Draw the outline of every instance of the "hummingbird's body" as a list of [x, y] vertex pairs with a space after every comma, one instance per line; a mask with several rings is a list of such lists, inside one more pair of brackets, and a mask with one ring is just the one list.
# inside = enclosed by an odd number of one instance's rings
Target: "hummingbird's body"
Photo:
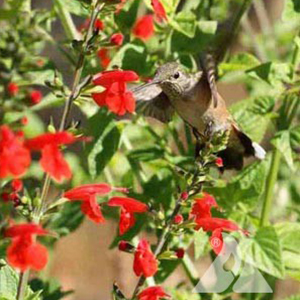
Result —
[[150, 84], [146, 84], [133, 90], [135, 97], [138, 102], [138, 109], [142, 111], [146, 116], [150, 116], [165, 122], [170, 121], [174, 111], [200, 135], [212, 134], [218, 132], [230, 131], [227, 148], [218, 154], [223, 158], [225, 168], [232, 168], [241, 169], [243, 165], [243, 156], [248, 156], [253, 155], [261, 159], [265, 156], [265, 151], [257, 144], [252, 142], [248, 136], [241, 132], [228, 111], [224, 99], [218, 94], [214, 83], [209, 76], [204, 76], [202, 71], [195, 74], [188, 74], [183, 71], [179, 64], [173, 62], [165, 64], [159, 68], [153, 80]]

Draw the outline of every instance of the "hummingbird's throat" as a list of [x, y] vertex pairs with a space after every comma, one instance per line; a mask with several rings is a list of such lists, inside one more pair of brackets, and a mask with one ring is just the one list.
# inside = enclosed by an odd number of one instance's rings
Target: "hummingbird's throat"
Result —
[[175, 100], [181, 98], [184, 91], [182, 87], [178, 84], [170, 81], [165, 81], [161, 83], [161, 87], [162, 89], [165, 93], [170, 99], [171, 101], [175, 99]]

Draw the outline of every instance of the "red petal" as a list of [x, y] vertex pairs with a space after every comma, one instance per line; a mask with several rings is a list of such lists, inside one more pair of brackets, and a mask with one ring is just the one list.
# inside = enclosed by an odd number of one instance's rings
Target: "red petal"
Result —
[[147, 240], [143, 239], [139, 242], [134, 258], [134, 264], [133, 268], [136, 275], [139, 276], [143, 275], [145, 277], [150, 277], [154, 275], [157, 271], [158, 267], [158, 262], [155, 257], [150, 248], [150, 246]]
[[47, 234], [47, 231], [43, 229], [40, 225], [33, 223], [26, 223], [22, 224], [17, 224], [10, 227], [5, 231], [5, 236], [8, 237], [15, 237], [27, 235], [43, 235]]
[[119, 234], [122, 235], [128, 231], [135, 223], [135, 221], [136, 221], [134, 216], [133, 213], [130, 213], [123, 209], [122, 208], [121, 212], [119, 224]]
[[167, 294], [166, 294], [162, 287], [158, 286], [152, 286], [145, 289], [140, 293], [137, 296], [139, 300], [158, 300], [162, 298], [167, 298], [171, 296]]
[[72, 175], [70, 168], [68, 164], [61, 153], [56, 145], [48, 145], [43, 148], [42, 153], [42, 157], [40, 161], [40, 163], [45, 172], [49, 174], [52, 178], [59, 182], [63, 181], [65, 179], [69, 179], [73, 176]]
[[106, 87], [107, 87], [116, 82], [130, 82], [139, 80], [139, 76], [133, 71], [129, 70], [113, 70], [109, 71], [105, 71], [101, 73], [96, 74], [93, 79], [93, 83], [96, 85], [100, 85]]
[[153, 17], [152, 15], [146, 15], [141, 17], [137, 20], [137, 21], [132, 30], [133, 34], [137, 37], [143, 40], [146, 40], [153, 36], [154, 32], [154, 28]]
[[125, 93], [124, 96], [125, 107], [126, 109], [129, 113], [133, 113], [135, 111], [136, 103], [132, 92], [129, 91]]
[[101, 209], [99, 205], [96, 200], [96, 198], [97, 197], [94, 196], [90, 197], [90, 201], [84, 201], [81, 206], [81, 209], [82, 211], [88, 218], [96, 223], [104, 223], [105, 221], [105, 220], [102, 214]]
[[23, 184], [22, 180], [18, 179], [14, 179], [11, 183], [11, 186], [14, 191], [17, 192], [21, 191], [23, 188]]
[[211, 217], [211, 207], [218, 207], [218, 206], [213, 196], [210, 195], [206, 193], [203, 193], [203, 197], [201, 198], [194, 199], [194, 203], [191, 211], [191, 215], [193, 215], [197, 218], [195, 219], [202, 218], [207, 218]]
[[167, 19], [167, 16], [165, 10], [163, 6], [160, 2], [159, 0], [151, 0], [151, 4], [153, 7], [155, 14], [157, 18], [160, 22]]
[[225, 250], [223, 248], [223, 244], [222, 229], [220, 228], [214, 230], [211, 237], [210, 238], [210, 244], [214, 252], [218, 255]]
[[19, 269], [23, 272], [29, 269], [40, 270], [46, 266], [47, 260], [47, 250], [44, 246], [34, 242], [32, 238], [30, 238], [26, 237], [19, 237], [14, 239], [10, 245], [7, 250], [7, 254], [8, 262], [14, 267]]
[[106, 89], [105, 91], [104, 91], [100, 93], [93, 93], [92, 96], [93, 100], [101, 107], [106, 105], [106, 99], [108, 92]]
[[17, 177], [25, 173], [31, 162], [30, 153], [28, 149], [24, 147], [23, 142], [19, 136], [14, 134], [12, 130], [8, 126], [4, 125], [0, 127], [0, 162], [1, 160], [0, 169], [0, 178], [3, 178], [12, 175]]
[[86, 197], [91, 195], [95, 195], [95, 194], [103, 196], [106, 195], [111, 192], [112, 188], [109, 184], [103, 183], [99, 183], [101, 184], [88, 184], [77, 187], [70, 190], [64, 193], [64, 197], [65, 197], [71, 200], [86, 200]]
[[213, 231], [220, 228], [225, 231], [237, 231], [241, 230], [246, 233], [245, 231], [240, 228], [237, 224], [232, 221], [226, 219], [218, 218], [199, 218], [201, 219], [196, 219], [196, 223], [197, 223], [196, 229], [200, 229], [201, 228], [205, 231]]
[[116, 206], [123, 207], [127, 212], [134, 213], [140, 213], [145, 212], [148, 210], [148, 206], [146, 204], [139, 201], [135, 199], [126, 197], [113, 197], [108, 201], [108, 205], [111, 206]]
[[52, 145], [56, 145], [56, 146], [64, 144], [70, 144], [74, 143], [77, 139], [73, 134], [65, 131], [61, 132], [53, 133], [49, 133], [43, 134], [37, 137], [30, 139], [25, 142], [25, 146], [32, 150], [42, 150], [45, 146]]
[[38, 271], [43, 269], [46, 265], [48, 260], [48, 256], [47, 249], [46, 247], [42, 245], [37, 243], [33, 243], [30, 247], [27, 252], [27, 259], [29, 263], [31, 269]]

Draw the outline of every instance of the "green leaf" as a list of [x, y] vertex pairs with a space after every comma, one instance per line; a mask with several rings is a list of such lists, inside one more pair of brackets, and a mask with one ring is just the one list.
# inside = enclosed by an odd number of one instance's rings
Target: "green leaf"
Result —
[[247, 53], [239, 53], [234, 55], [230, 58], [229, 62], [224, 63], [226, 62], [220, 64], [219, 69], [222, 72], [240, 71], [244, 71], [255, 67], [260, 64], [260, 62], [256, 57], [251, 54]]
[[298, 19], [300, 16], [300, 1], [298, 0], [285, 0], [284, 11], [283, 9], [282, 16], [282, 20], [288, 22], [289, 22], [294, 19]]
[[22, 119], [20, 118], [26, 117], [28, 120], [28, 124], [26, 124], [23, 128], [24, 133], [27, 138], [31, 138], [43, 133], [45, 132], [44, 124], [39, 116], [35, 113], [29, 110], [25, 110], [24, 112], [9, 112], [5, 114], [4, 118], [4, 122], [7, 123], [13, 123], [18, 121]]
[[207, 233], [201, 229], [197, 231], [195, 231], [194, 236], [194, 255], [196, 261], [198, 259], [203, 255], [206, 245], [207, 247], [208, 239], [209, 241]]
[[33, 291], [37, 293], [39, 292], [42, 297], [43, 300], [58, 300], [62, 299], [68, 295], [72, 294], [74, 292], [70, 291], [62, 291], [61, 287], [57, 281], [52, 279], [46, 282], [47, 281], [43, 281], [40, 279], [36, 278], [30, 281], [30, 286]]
[[82, 222], [83, 222], [84, 216], [82, 212], [80, 207], [81, 203], [73, 202], [71, 203], [65, 203], [60, 209], [58, 213], [51, 215], [49, 227], [54, 231], [61, 236], [64, 236], [77, 229]]
[[50, 93], [43, 97], [43, 98], [41, 102], [31, 107], [30, 108], [31, 111], [37, 111], [49, 108], [52, 108], [60, 106], [64, 103], [65, 99], [61, 97], [61, 98], [56, 97], [54, 94]]
[[16, 16], [16, 11], [14, 10], [0, 9], [0, 20], [9, 20]]
[[295, 127], [294, 127], [290, 129], [290, 140], [292, 148], [296, 148], [299, 147], [300, 143], [300, 125]]
[[285, 131], [281, 131], [275, 134], [275, 136], [271, 141], [274, 146], [278, 149], [285, 159], [288, 165], [291, 169], [292, 170], [294, 170], [294, 166], [292, 154], [291, 142], [290, 131], [288, 130], [283, 130]]
[[268, 62], [260, 65], [247, 71], [248, 75], [256, 79], [261, 80], [267, 83], [277, 89], [283, 87], [283, 83], [285, 83], [290, 82], [291, 66], [290, 64], [284, 63]]
[[197, 23], [196, 22], [196, 15], [191, 12], [179, 12], [175, 17], [175, 18], [170, 20], [169, 22], [172, 27], [177, 31], [181, 33], [190, 38], [192, 38], [195, 36]]
[[147, 52], [144, 44], [140, 41], [136, 41], [134, 45], [129, 43], [123, 46], [114, 56], [110, 63], [109, 68], [114, 66], [118, 66], [124, 70], [128, 69], [132, 70], [136, 72], [140, 75], [147, 75], [150, 67], [153, 65], [153, 62], [147, 62]]
[[109, 113], [104, 109], [100, 109], [100, 111], [90, 118], [89, 117], [87, 128], [87, 135], [93, 137], [93, 141], [87, 144], [86, 149], [88, 160], [88, 166], [90, 175], [94, 178], [102, 172], [105, 167], [109, 162], [118, 149], [121, 136], [121, 129], [117, 122], [113, 121], [113, 115]]
[[174, 31], [171, 42], [171, 47], [173, 52], [180, 52], [184, 54], [196, 54], [200, 52], [205, 50], [209, 44], [211, 44], [214, 38], [217, 27], [217, 21], [198, 21], [196, 28], [196, 32], [193, 38], [190, 38], [184, 34], [178, 31]]
[[251, 211], [257, 207], [257, 203], [260, 197], [264, 193], [265, 181], [268, 173], [269, 165], [269, 159], [264, 159], [266, 160], [256, 162], [248, 166], [241, 171], [237, 176], [233, 177], [227, 185], [207, 189], [217, 198], [219, 205], [229, 212], [234, 211], [239, 203], [243, 204], [244, 207]]
[[275, 277], [280, 278], [284, 278], [284, 267], [280, 242], [278, 235], [273, 227], [263, 227], [258, 230], [253, 238], [244, 238], [240, 241], [238, 249], [241, 258], [248, 263], [257, 268]]
[[59, 0], [64, 8], [65, 9], [71, 13], [75, 15], [80, 16], [85, 18], [89, 16], [89, 12], [87, 8], [88, 7], [87, 5], [83, 5], [80, 1], [73, 1], [63, 0]]
[[180, 263], [180, 260], [178, 259], [176, 260], [164, 260], [160, 262], [159, 266], [159, 270], [156, 274], [155, 277], [155, 281], [157, 284], [161, 284], [162, 283], [170, 276]]
[[159, 209], [161, 204], [165, 210], [169, 210], [171, 203], [172, 205], [174, 187], [173, 178], [173, 174], [170, 170], [166, 168], [162, 168], [146, 182], [143, 186], [144, 191], [143, 195], [149, 199], [153, 199], [154, 202]]
[[139, 5], [140, 1], [138, 0], [134, 0], [132, 1], [127, 1], [120, 11], [116, 14], [114, 14], [114, 19], [118, 26], [121, 31], [123, 32], [127, 30], [128, 31], [131, 29], [135, 22], [137, 15]]
[[281, 243], [283, 252], [283, 260], [285, 265], [286, 271], [290, 276], [300, 281], [300, 224], [293, 222], [281, 222], [274, 226]]
[[148, 162], [146, 161], [152, 161], [156, 159], [163, 158], [164, 154], [164, 149], [157, 145], [153, 146], [152, 146], [140, 149], [136, 149], [129, 152], [128, 157], [131, 160]]
[[14, 300], [16, 299], [18, 283], [18, 276], [17, 274], [10, 266], [6, 265], [5, 260], [1, 260], [0, 262], [6, 266], [4, 266], [0, 268], [0, 299]]
[[[230, 111], [232, 114], [235, 120], [246, 134], [248, 134], [254, 141], [259, 142], [262, 140], [270, 122], [270, 121], [274, 116], [273, 111], [275, 103], [275, 98], [270, 96], [263, 97], [259, 97], [247, 99], [238, 102], [230, 107]], [[261, 126], [257, 126], [258, 123]]]
[[282, 245], [283, 250], [286, 250], [298, 253], [300, 254], [300, 223], [292, 222], [282, 222], [275, 225], [274, 226], [277, 233], [280, 239], [280, 241]]

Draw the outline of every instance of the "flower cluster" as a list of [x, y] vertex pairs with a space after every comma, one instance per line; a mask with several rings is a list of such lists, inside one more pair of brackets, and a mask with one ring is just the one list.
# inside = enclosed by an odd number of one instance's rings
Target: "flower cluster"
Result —
[[145, 41], [152, 37], [154, 33], [154, 19], [155, 19], [159, 22], [160, 23], [167, 20], [167, 16], [164, 8], [160, 1], [156, 0], [151, 0], [151, 4], [153, 8], [155, 14], [155, 18], [153, 16], [152, 14], [148, 14], [140, 17], [136, 22], [131, 32], [135, 35], [134, 36], [144, 41]]
[[[64, 193], [64, 197], [71, 201], [82, 201], [81, 208], [82, 212], [90, 219], [96, 223], [104, 223], [105, 220], [102, 214], [100, 205], [97, 202], [97, 196], [104, 196], [108, 195], [111, 191], [123, 192], [127, 192], [127, 188], [120, 188], [112, 187], [104, 182], [99, 184], [89, 184], [80, 186], [72, 189]], [[114, 207], [116, 206], [121, 208], [121, 214], [119, 224], [119, 232], [121, 236], [128, 231], [135, 223], [134, 213], [142, 213], [147, 211], [148, 209], [147, 205], [135, 199], [126, 197], [112, 197], [107, 203], [108, 206]]]
[[19, 269], [23, 272], [29, 269], [32, 269], [38, 271], [44, 268], [47, 263], [48, 257], [47, 251], [46, 247], [36, 242], [35, 237], [37, 235], [46, 235], [47, 231], [43, 229], [40, 225], [29, 223], [10, 226], [5, 232], [6, 237], [12, 238], [12, 241], [10, 245], [7, 250], [7, 254], [8, 262], [14, 267]]
[[94, 85], [99, 85], [104, 87], [105, 91], [98, 93], [93, 93], [92, 96], [94, 100], [100, 107], [105, 106], [111, 111], [119, 115], [123, 115], [127, 112], [131, 113], [135, 111], [135, 101], [132, 92], [127, 90], [126, 85], [127, 82], [133, 82], [138, 80], [139, 78], [135, 72], [131, 71], [114, 70], [112, 71], [106, 71], [98, 74], [94, 76], [93, 81]]
[[0, 126], [0, 158], [1, 162], [0, 169], [0, 178], [4, 178], [9, 176], [16, 177], [23, 175], [27, 170], [31, 163], [31, 157], [30, 153], [34, 151], [40, 151], [41, 155], [40, 164], [43, 170], [58, 182], [62, 182], [65, 179], [70, 179], [72, 175], [71, 169], [61, 153], [60, 148], [63, 145], [73, 144], [80, 139], [76, 137], [71, 133], [65, 131], [54, 133], [46, 133], [31, 139], [25, 140], [24, 135], [21, 131], [15, 133], [6, 125]]
[[210, 243], [215, 253], [218, 254], [225, 250], [223, 246], [223, 242], [222, 231], [228, 231], [230, 232], [235, 231], [241, 231], [246, 234], [249, 232], [241, 229], [237, 224], [232, 221], [225, 219], [212, 217], [211, 210], [212, 207], [219, 208], [213, 196], [203, 192], [203, 197], [201, 198], [194, 199], [194, 203], [190, 214], [194, 219], [196, 225], [195, 229], [198, 230], [201, 228], [207, 232], [212, 232], [212, 236], [210, 238]]

